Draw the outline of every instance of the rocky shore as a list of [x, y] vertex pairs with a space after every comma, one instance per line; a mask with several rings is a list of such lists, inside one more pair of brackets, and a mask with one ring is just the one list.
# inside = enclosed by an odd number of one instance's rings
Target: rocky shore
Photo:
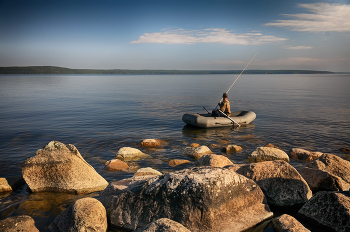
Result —
[[[185, 167], [179, 171], [164, 173], [149, 167], [134, 167], [132, 161], [153, 158], [135, 147], [122, 147], [113, 158], [105, 163], [104, 169], [115, 172], [130, 171], [134, 173], [133, 177], [109, 183], [89, 164], [83, 158], [76, 147], [70, 144], [66, 145], [57, 141], [52, 141], [37, 151], [36, 155], [24, 161], [22, 167], [22, 178], [0, 178], [0, 193], [10, 192], [26, 183], [31, 193], [49, 192], [82, 195], [82, 197], [66, 207], [50, 224], [49, 230], [54, 232], [77, 231], [135, 231], [139, 232], [172, 231], [208, 231], [247, 231], [251, 232], [264, 231], [332, 231], [343, 232], [350, 231], [350, 163], [347, 157], [342, 158], [335, 155], [295, 148], [285, 151], [271, 144], [258, 148], [245, 158], [251, 163], [245, 164], [235, 164], [224, 155], [214, 154], [208, 146], [193, 144], [180, 150], [184, 159], [168, 160], [169, 166]], [[9, 216], [0, 221], [0, 231], [38, 231], [32, 217], [25, 215]], [[144, 148], [161, 149], [165, 142], [157, 139], [147, 139], [140, 142], [139, 147]], [[243, 148], [233, 143], [219, 149], [224, 153], [240, 153]], [[302, 168], [297, 170], [289, 164], [290, 158], [303, 163]], [[86, 194], [99, 192], [95, 199]]]

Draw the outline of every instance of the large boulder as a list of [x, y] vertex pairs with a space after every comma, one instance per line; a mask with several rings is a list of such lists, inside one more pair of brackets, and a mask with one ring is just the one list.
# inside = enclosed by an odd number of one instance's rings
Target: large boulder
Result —
[[235, 165], [229, 168], [234, 170], [238, 173], [245, 176], [250, 179], [256, 182], [263, 191], [264, 192], [268, 202], [269, 203], [276, 206], [284, 207], [303, 204], [309, 200], [312, 196], [312, 192], [306, 182], [302, 177], [297, 171], [297, 170], [288, 163], [281, 160], [276, 161], [268, 161], [245, 165]]
[[134, 231], [135, 232], [190, 232], [190, 230], [189, 230], [179, 223], [178, 223], [167, 218], [161, 218], [145, 226]]
[[209, 154], [207, 155], [203, 155], [197, 162], [197, 166], [204, 166], [219, 167], [223, 167], [229, 165], [233, 165], [233, 163], [226, 157], [221, 155]]
[[75, 232], [87, 231], [106, 232], [107, 230], [107, 219], [106, 210], [101, 202], [93, 198], [88, 197], [88, 198], [79, 199], [71, 205], [60, 214], [55, 219], [50, 225], [49, 227], [52, 232], [68, 232], [66, 231]]
[[0, 232], [26, 232], [39, 232], [39, 230], [35, 227], [35, 223], [33, 219], [29, 216], [25, 215], [20, 216], [10, 217], [0, 221]]
[[130, 161], [137, 160], [145, 158], [150, 158], [151, 156], [146, 154], [135, 148], [127, 147], [121, 147], [116, 155], [116, 159], [119, 159], [123, 161]]
[[249, 162], [261, 162], [265, 161], [282, 160], [289, 162], [289, 156], [283, 151], [279, 149], [271, 147], [258, 147], [254, 152], [247, 157]]
[[307, 182], [311, 189], [314, 191], [330, 190], [331, 191], [342, 191], [349, 190], [350, 186], [350, 162], [343, 159], [337, 156], [330, 154], [323, 154], [320, 158], [311, 162], [306, 164], [306, 166], [301, 169], [300, 173]]
[[11, 192], [12, 190], [12, 188], [7, 181], [6, 178], [0, 178], [0, 193], [7, 192]]
[[304, 149], [298, 148], [294, 148], [290, 150], [290, 156], [292, 159], [299, 160], [307, 162], [309, 162], [313, 160], [317, 159], [324, 153], [320, 152], [312, 152]]
[[350, 231], [350, 201], [349, 192], [342, 192], [344, 193], [336, 192], [318, 192], [299, 210], [298, 214], [302, 217], [310, 222], [312, 222], [319, 226], [323, 228], [329, 228], [328, 232], [329, 231], [346, 232]]
[[110, 220], [112, 224], [126, 229], [134, 230], [138, 227], [142, 227], [155, 220], [162, 218], [168, 218], [181, 224], [192, 231], [242, 231], [251, 227], [270, 217], [274, 214], [269, 210], [264, 194], [255, 182], [227, 168], [211, 168], [193, 168], [165, 174], [148, 179], [128, 182], [124, 186], [122, 182], [108, 186], [101, 194], [102, 201], [110, 215]]
[[202, 156], [208, 154], [212, 154], [212, 151], [206, 146], [201, 146], [199, 147], [187, 147], [182, 150], [182, 154], [190, 157], [197, 160]]
[[74, 145], [69, 144], [67, 145], [56, 141], [52, 141], [42, 149], [37, 150], [36, 156], [30, 158], [23, 163], [22, 168], [22, 175], [32, 192], [61, 192], [83, 194], [103, 190], [109, 184], [106, 180], [96, 172], [94, 168], [87, 163], [80, 154]]
[[289, 215], [285, 214], [282, 215], [272, 220], [273, 227], [275, 232], [310, 232], [310, 230], [309, 230], [303, 226], [300, 222], [293, 217]]

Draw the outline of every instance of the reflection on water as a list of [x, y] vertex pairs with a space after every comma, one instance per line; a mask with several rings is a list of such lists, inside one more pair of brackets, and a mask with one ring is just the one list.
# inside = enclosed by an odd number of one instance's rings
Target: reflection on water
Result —
[[[218, 128], [204, 129], [187, 126], [181, 120], [183, 113], [205, 113], [204, 106], [209, 110], [216, 105], [222, 94], [235, 78], [231, 75], [104, 75], [45, 75], [12, 76], [0, 75], [0, 177], [20, 176], [22, 162], [35, 155], [36, 151], [52, 140], [56, 140], [66, 144], [74, 144], [87, 162], [109, 182], [131, 177], [138, 168], [151, 167], [162, 172], [171, 172], [194, 166], [196, 161], [182, 155], [181, 150], [192, 143], [208, 146], [216, 154], [224, 155], [235, 163], [247, 163], [245, 157], [259, 147], [271, 143], [287, 152], [292, 148], [298, 147], [313, 151], [327, 152], [342, 156], [340, 148], [350, 147], [349, 98], [350, 75], [243, 75], [229, 93], [232, 111], [249, 110], [256, 112], [257, 117], [252, 124], [238, 128]], [[0, 218], [24, 214], [33, 216], [40, 231], [47, 231], [47, 227], [58, 214], [81, 196], [53, 193], [28, 193], [25, 185], [11, 194], [0, 195]], [[103, 169], [105, 162], [114, 158], [119, 149], [127, 146], [139, 149], [153, 158], [129, 162], [130, 171], [109, 171]], [[140, 141], [149, 138], [156, 138], [166, 141], [160, 148], [143, 148], [139, 146]], [[229, 144], [240, 145], [244, 150], [238, 153], [222, 153], [220, 148]], [[173, 159], [189, 159], [191, 163], [172, 167], [167, 163]], [[299, 169], [304, 163], [290, 160], [291, 165]], [[87, 195], [95, 198], [98, 193]]]

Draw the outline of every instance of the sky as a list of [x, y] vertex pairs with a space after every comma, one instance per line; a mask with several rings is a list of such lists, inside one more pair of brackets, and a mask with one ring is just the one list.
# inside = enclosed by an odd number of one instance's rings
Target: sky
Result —
[[258, 54], [246, 69], [273, 69], [312, 70], [344, 72], [350, 72], [350, 0], [185, 0], [109, 0], [83, 1], [73, 0], [67, 1], [41, 0], [22, 1], [16, 0], [0, 0], [0, 66], [55, 66], [71, 68], [104, 69], [152, 69], [175, 70], [242, 70], [254, 56]]

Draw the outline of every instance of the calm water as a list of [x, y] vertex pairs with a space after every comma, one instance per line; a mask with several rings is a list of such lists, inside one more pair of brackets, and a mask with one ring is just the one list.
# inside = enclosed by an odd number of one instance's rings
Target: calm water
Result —
[[[34, 155], [37, 150], [53, 140], [75, 145], [85, 159], [89, 163], [108, 181], [119, 180], [133, 175], [133, 172], [103, 171], [103, 164], [108, 160], [113, 159], [120, 148], [126, 146], [138, 148], [151, 155], [153, 159], [134, 162], [134, 167], [152, 167], [162, 172], [167, 172], [193, 166], [194, 163], [174, 168], [170, 167], [166, 162], [171, 159], [185, 159], [181, 154], [181, 149], [194, 142], [205, 145], [217, 144], [221, 146], [228, 144], [241, 145], [244, 149], [242, 153], [226, 155], [235, 163], [246, 163], [245, 156], [261, 146], [271, 143], [288, 152], [291, 148], [299, 147], [309, 150], [331, 153], [341, 156], [345, 155], [338, 149], [350, 146], [350, 75], [242, 75], [228, 94], [232, 110], [252, 110], [258, 115], [251, 125], [234, 130], [230, 128], [212, 129], [197, 129], [185, 126], [181, 118], [184, 113], [205, 113], [203, 106], [210, 110], [215, 106], [237, 76], [233, 75], [46, 75], [0, 76], [0, 177], [21, 176], [21, 163]], [[68, 205], [76, 200], [77, 196], [66, 194], [29, 194], [24, 187], [12, 194], [0, 195], [0, 218], [17, 215], [28, 214], [34, 218], [39, 229], [44, 232], [52, 220]], [[138, 147], [139, 141], [147, 138], [155, 138], [167, 141], [167, 145], [158, 149], [145, 149]], [[212, 148], [213, 153], [222, 154], [219, 148]], [[299, 168], [301, 163], [290, 161], [294, 167]], [[93, 193], [88, 196], [97, 197], [99, 193]]]

